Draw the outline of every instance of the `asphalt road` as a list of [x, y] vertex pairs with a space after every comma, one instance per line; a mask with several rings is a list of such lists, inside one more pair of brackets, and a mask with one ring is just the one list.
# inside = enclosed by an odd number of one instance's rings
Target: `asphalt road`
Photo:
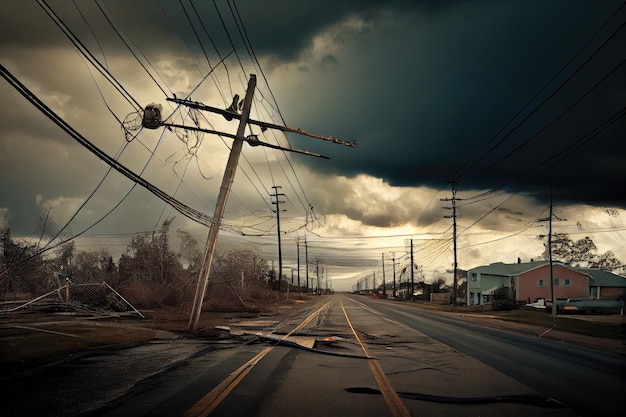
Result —
[[626, 405], [626, 359], [622, 356], [541, 338], [527, 336], [473, 324], [461, 319], [413, 308], [410, 305], [363, 298], [358, 300], [408, 326], [448, 345], [498, 370], [533, 389], [537, 392], [553, 398], [575, 410], [582, 415], [597, 416], [612, 416], [623, 415]]
[[297, 315], [280, 319], [248, 320], [227, 323], [231, 333], [220, 338], [167, 340], [126, 349], [93, 352], [4, 381], [4, 399], [0, 405], [0, 416], [152, 416], [381, 416], [530, 416], [621, 415], [618, 411], [624, 384], [622, 357], [474, 325], [402, 303], [339, 294], [320, 298], [315, 305]]

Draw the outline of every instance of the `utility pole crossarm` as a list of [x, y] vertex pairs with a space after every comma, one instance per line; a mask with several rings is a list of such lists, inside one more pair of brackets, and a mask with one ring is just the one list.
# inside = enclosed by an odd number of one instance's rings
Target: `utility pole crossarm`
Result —
[[[251, 135], [243, 139], [252, 147], [262, 146], [280, 150], [312, 156], [326, 159], [330, 159], [329, 157], [319, 154], [313, 152], [290, 148], [283, 147], [265, 142], [259, 141], [256, 135]], [[192, 126], [169, 123], [162, 123], [161, 126], [172, 128], [179, 128], [181, 129], [195, 131], [227, 137], [233, 139], [238, 139], [236, 135], [224, 132]]]
[[[341, 144], [350, 147], [356, 147], [356, 143], [345, 141], [335, 138], [323, 136], [308, 132], [298, 128], [294, 128], [256, 120], [248, 119], [247, 123], [259, 126], [259, 127], [279, 130], [284, 132], [295, 133], [305, 136], [332, 142], [337, 144]], [[165, 100], [170, 101], [193, 108], [207, 111], [219, 114], [223, 116], [228, 120], [233, 119], [239, 119], [242, 117], [239, 113], [229, 110], [222, 109], [189, 100], [174, 98], [168, 98]]]

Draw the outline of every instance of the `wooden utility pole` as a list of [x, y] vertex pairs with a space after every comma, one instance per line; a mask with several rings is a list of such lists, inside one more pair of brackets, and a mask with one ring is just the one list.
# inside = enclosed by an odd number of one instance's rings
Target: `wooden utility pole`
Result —
[[[202, 265], [199, 277], [189, 322], [189, 329], [196, 331], [200, 315], [203, 301], [207, 286], [218, 234], [225, 208], [226, 203], [233, 181], [244, 141], [248, 142], [251, 147], [260, 146], [329, 159], [325, 156], [310, 152], [272, 144], [260, 141], [257, 135], [244, 136], [247, 124], [258, 126], [263, 130], [268, 129], [274, 129], [332, 142], [350, 147], [356, 147], [356, 143], [343, 141], [336, 138], [326, 137], [308, 132], [302, 130], [251, 119], [250, 112], [253, 97], [256, 86], [256, 75], [251, 74], [246, 93], [242, 106], [239, 105], [239, 96], [235, 95], [232, 105], [226, 109], [221, 109], [186, 99], [170, 98], [165, 99], [191, 108], [220, 114], [228, 120], [239, 120], [239, 125], [236, 135], [199, 127], [165, 123], [159, 117], [157, 121], [150, 117], [146, 117], [145, 111], [142, 125], [147, 128], [154, 129], [161, 127], [190, 130], [220, 135], [234, 139], [218, 197], [213, 218], [211, 223]], [[241, 113], [237, 112], [241, 108]], [[282, 276], [282, 271], [278, 274]]]
[[383, 290], [383, 298], [386, 298], [386, 291], [385, 272], [385, 268], [384, 251], [382, 254], [382, 272]]
[[442, 207], [445, 209], [451, 209], [453, 214], [444, 216], [446, 218], [452, 218], [453, 222], [453, 281], [453, 291], [451, 303], [456, 303], [458, 287], [458, 272], [457, 249], [457, 223], [456, 202], [462, 200], [456, 197], [456, 185], [457, 183], [453, 180], [447, 181], [451, 184], [452, 194], [452, 199], [441, 199], [441, 201], [451, 201], [451, 207]]
[[550, 296], [552, 303], [552, 307], [551, 312], [553, 320], [555, 320], [557, 311], [557, 300], [555, 299], [553, 267], [552, 250], [552, 223], [555, 218], [560, 221], [566, 220], [555, 215], [553, 211], [553, 203], [552, 188], [550, 191], [550, 196], [549, 217], [539, 219], [538, 221], [549, 221], [549, 229], [547, 246], [548, 258], [549, 262], [550, 280]]
[[308, 260], [308, 247], [306, 238], [306, 234], [305, 236], [305, 265], [306, 285], [306, 293], [309, 293], [309, 279]]
[[300, 261], [299, 242], [299, 237], [296, 238], [297, 254], [297, 281], [298, 287], [300, 290], [301, 292], [300, 275]]
[[319, 258], [317, 258], [316, 261], [316, 293], [319, 294], [320, 289], [320, 285], [319, 266]]
[[201, 271], [199, 276], [192, 309], [188, 326], [189, 330], [197, 330], [201, 312], [203, 300], [205, 295], [221, 222], [225, 209], [227, 201], [235, 175], [239, 159], [245, 138], [244, 134], [249, 116], [256, 84], [256, 75], [251, 73], [235, 139], [231, 149], [218, 196], [212, 222], [209, 231]]
[[554, 287], [553, 265], [551, 245], [552, 243], [552, 227], [553, 211], [552, 190], [551, 192], [550, 200], [549, 221], [548, 249], [549, 258], [550, 278], [550, 291], [552, 303], [552, 312], [551, 310], [553, 320], [555, 320], [557, 308], [557, 303], [555, 298]]
[[397, 295], [396, 282], [396, 271], [395, 256], [395, 252], [390, 252], [392, 253], [392, 257], [393, 275], [393, 299], [395, 299]]
[[274, 211], [277, 217], [277, 225], [278, 247], [279, 268], [278, 279], [278, 291], [282, 290], [281, 289], [282, 273], [282, 255], [281, 242], [280, 219], [280, 211], [279, 204], [285, 202], [280, 200], [279, 201], [279, 196], [284, 196], [284, 194], [277, 192], [282, 186], [271, 186], [274, 190], [274, 194], [270, 196], [275, 198], [272, 202], [272, 204], [276, 205], [276, 209]]
[[376, 273], [377, 272], [373, 271], [373, 291], [376, 292]]
[[411, 237], [410, 244], [410, 264], [411, 262], [410, 268], [411, 274], [410, 272], [411, 282], [411, 293], [408, 300], [412, 300], [414, 296], [415, 291], [414, 286], [414, 257], [413, 244], [413, 240]]

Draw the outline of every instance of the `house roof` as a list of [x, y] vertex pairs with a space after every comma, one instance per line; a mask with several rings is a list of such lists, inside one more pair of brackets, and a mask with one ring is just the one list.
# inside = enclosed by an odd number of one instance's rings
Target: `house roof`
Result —
[[[550, 263], [546, 260], [523, 263], [506, 264], [501, 262], [469, 269], [468, 273], [479, 273], [483, 275], [508, 276], [516, 276], [529, 271], [549, 264]], [[558, 265], [562, 267], [568, 268], [586, 275], [590, 277], [592, 281], [590, 283], [591, 286], [607, 287], [619, 287], [626, 288], [626, 277], [611, 273], [611, 272], [595, 268], [590, 268], [572, 267], [566, 264], [559, 262], [553, 262], [553, 265]]]
[[579, 271], [588, 275], [592, 278], [593, 282], [591, 285], [595, 286], [604, 287], [626, 287], [626, 277], [623, 277], [604, 270], [593, 268], [575, 268]]
[[[467, 273], [476, 273], [493, 275], [504, 276], [514, 276], [537, 268], [550, 263], [546, 260], [540, 260], [542, 261], [537, 261], [522, 263], [507, 264], [500, 262], [474, 268], [470, 269]], [[561, 265], [563, 264], [557, 263]]]

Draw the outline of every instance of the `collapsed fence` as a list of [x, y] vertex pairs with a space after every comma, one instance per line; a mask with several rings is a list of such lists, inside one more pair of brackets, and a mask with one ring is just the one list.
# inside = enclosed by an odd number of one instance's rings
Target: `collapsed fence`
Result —
[[118, 313], [122, 313], [135, 314], [142, 318], [146, 317], [138, 310], [117, 291], [106, 282], [96, 283], [87, 283], [75, 284], [68, 282], [63, 286], [61, 286], [47, 293], [26, 301], [16, 301], [9, 303], [5, 302], [4, 305], [14, 305], [11, 307], [0, 309], [0, 313], [11, 313], [28, 308], [39, 307], [60, 306], [87, 311], [108, 311]]

